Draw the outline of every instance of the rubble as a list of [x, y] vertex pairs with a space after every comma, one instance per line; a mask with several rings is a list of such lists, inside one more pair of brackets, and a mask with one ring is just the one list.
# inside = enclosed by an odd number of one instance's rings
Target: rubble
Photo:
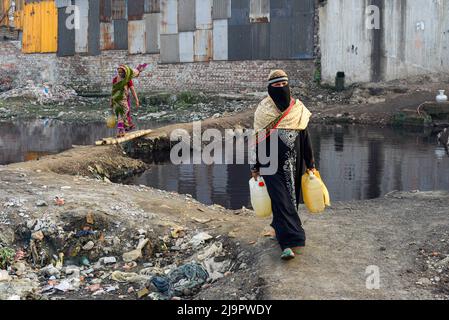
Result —
[[22, 98], [36, 100], [39, 104], [43, 104], [56, 103], [67, 101], [75, 98], [77, 94], [75, 90], [67, 88], [61, 85], [56, 85], [49, 83], [37, 84], [30, 80], [28, 80], [24, 86], [15, 88], [5, 92], [0, 93], [0, 100], [6, 100], [16, 98]]

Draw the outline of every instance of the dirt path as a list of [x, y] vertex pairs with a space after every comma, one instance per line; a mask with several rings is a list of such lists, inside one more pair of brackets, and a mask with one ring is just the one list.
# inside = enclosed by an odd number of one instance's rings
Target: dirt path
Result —
[[[217, 235], [230, 236], [240, 252], [249, 251], [248, 259], [255, 256], [256, 262], [250, 264], [246, 273], [235, 275], [236, 281], [231, 282], [227, 277], [200, 294], [200, 298], [213, 299], [225, 298], [238, 299], [242, 294], [242, 287], [251, 288], [262, 287], [257, 298], [280, 299], [428, 299], [446, 297], [438, 294], [436, 285], [416, 285], [417, 281], [422, 278], [419, 251], [433, 239], [449, 241], [447, 234], [449, 222], [447, 211], [449, 204], [449, 193], [438, 192], [422, 193], [393, 193], [386, 198], [369, 201], [335, 203], [324, 215], [314, 216], [301, 212], [308, 238], [307, 247], [303, 255], [287, 263], [279, 260], [280, 251], [276, 243], [262, 234], [270, 221], [255, 218], [251, 212], [230, 211], [216, 206], [205, 206], [188, 197], [144, 187], [128, 186], [70, 176], [0, 167], [0, 177], [3, 187], [0, 193], [0, 203], [12, 196], [25, 199], [31, 204], [40, 199], [50, 201], [54, 195], [63, 193], [66, 203], [64, 207], [54, 207], [50, 209], [35, 209], [32, 218], [38, 218], [45, 212], [51, 212], [63, 219], [66, 212], [91, 210], [105, 214], [112, 220], [127, 221], [131, 226], [149, 228], [183, 226], [192, 230], [204, 230]], [[379, 266], [380, 273], [380, 290], [368, 290], [365, 286], [366, 280], [365, 269], [371, 265]], [[129, 209], [120, 211], [110, 209], [116, 204]], [[8, 218], [18, 223], [24, 219], [15, 215]], [[126, 199], [120, 200], [119, 195], [126, 194]], [[442, 254], [449, 254], [449, 245]], [[63, 186], [71, 188], [61, 191]]]
[[[263, 274], [270, 285], [266, 296], [278, 299], [431, 299], [438, 297], [438, 291], [435, 285], [424, 286], [415, 284], [422, 276], [419, 266], [419, 249], [424, 247], [431, 239], [447, 241], [448, 219], [449, 192], [434, 192], [432, 193], [394, 193], [385, 198], [368, 201], [337, 203], [321, 217], [302, 215], [308, 237], [307, 248], [302, 256], [288, 263], [281, 263], [278, 258], [278, 250], [275, 244], [271, 245], [262, 258]], [[365, 269], [372, 265], [379, 266], [380, 290], [367, 290]], [[449, 254], [449, 245], [446, 245], [444, 254]]]

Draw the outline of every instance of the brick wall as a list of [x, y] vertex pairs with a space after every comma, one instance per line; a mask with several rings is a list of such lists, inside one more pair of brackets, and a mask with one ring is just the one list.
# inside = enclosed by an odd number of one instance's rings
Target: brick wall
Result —
[[159, 54], [130, 55], [125, 51], [104, 51], [100, 56], [88, 56], [58, 57], [54, 54], [22, 54], [20, 50], [20, 43], [16, 41], [0, 42], [0, 70], [2, 79], [6, 73], [12, 78], [12, 85], [17, 86], [23, 84], [28, 80], [32, 80], [37, 83], [47, 82], [58, 83], [71, 87], [78, 91], [109, 91], [116, 66], [125, 63], [135, 67], [141, 63], [149, 63], [148, 68], [138, 80], [138, 88], [140, 92], [163, 91], [172, 92], [186, 90], [198, 90], [210, 92], [226, 92], [261, 91], [266, 90], [266, 79], [271, 69], [280, 68], [288, 72], [293, 86], [303, 86], [313, 79], [314, 67], [314, 60], [262, 61], [222, 61], [170, 64], [159, 64]]

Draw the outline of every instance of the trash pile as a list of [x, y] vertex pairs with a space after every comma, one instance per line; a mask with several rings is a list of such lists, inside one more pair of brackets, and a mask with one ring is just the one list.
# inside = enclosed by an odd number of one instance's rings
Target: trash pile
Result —
[[48, 83], [39, 84], [35, 84], [32, 80], [28, 80], [24, 86], [15, 88], [5, 92], [0, 93], [0, 100], [4, 100], [16, 98], [24, 98], [34, 100], [38, 103], [41, 104], [59, 103], [71, 100], [77, 97], [77, 94], [75, 90], [67, 88], [61, 85]]
[[[111, 223], [100, 216], [90, 213], [82, 217], [68, 213], [66, 218], [56, 221], [46, 213], [39, 219], [29, 218], [16, 226], [14, 233], [14, 244], [7, 244], [0, 238], [0, 299], [16, 300], [29, 299], [51, 300], [79, 298], [100, 299], [107, 298], [134, 299], [170, 300], [190, 299], [202, 289], [209, 286], [219, 279], [229, 275], [240, 266], [231, 258], [219, 236], [214, 237], [204, 232], [189, 232], [185, 227], [175, 227], [165, 231], [165, 235], [157, 237], [153, 229], [141, 229], [135, 230], [125, 227], [123, 223]], [[10, 200], [3, 207], [20, 207], [24, 205]], [[48, 205], [37, 201], [36, 206]]]

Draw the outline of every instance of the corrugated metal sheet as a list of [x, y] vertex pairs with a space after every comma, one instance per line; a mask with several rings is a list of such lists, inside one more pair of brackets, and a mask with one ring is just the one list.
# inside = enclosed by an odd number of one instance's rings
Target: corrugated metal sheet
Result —
[[213, 60], [228, 60], [228, 19], [219, 19], [213, 21]]
[[291, 59], [312, 59], [314, 55], [314, 16], [313, 12], [308, 14], [302, 14], [300, 19], [296, 18], [298, 17], [291, 18], [297, 22], [292, 22], [291, 28], [292, 42], [292, 46]]
[[1, 21], [0, 22], [0, 26], [9, 26], [10, 21], [9, 20], [9, 14], [11, 7], [11, 5], [10, 0], [0, 0], [0, 17]]
[[249, 22], [250, 0], [232, 0], [231, 3], [231, 17], [229, 23], [229, 25], [245, 25], [251, 23]]
[[103, 22], [111, 22], [112, 20], [112, 0], [100, 0], [100, 21]]
[[44, 53], [57, 51], [58, 12], [56, 7], [54, 1], [42, 1], [44, 2], [26, 4], [24, 14], [24, 25], [22, 51], [26, 53], [35, 53], [39, 52]]
[[36, 53], [41, 51], [41, 12], [39, 4], [30, 3], [25, 5], [24, 14], [24, 25], [22, 47], [22, 51], [25, 53]]
[[123, 19], [119, 20], [113, 20], [114, 34], [114, 48], [118, 50], [127, 50], [128, 48], [128, 21]]
[[89, 14], [89, 3], [84, 0], [75, 0], [75, 5], [78, 6], [80, 19], [79, 28], [75, 29], [75, 51], [78, 53], [88, 53], [88, 36]]
[[177, 4], [177, 0], [161, 0], [161, 22], [160, 31], [161, 35], [164, 34], [176, 34], [178, 31], [178, 21]]
[[23, 28], [23, 24], [24, 8], [25, 1], [23, 0], [16, 0], [15, 2], [14, 21], [14, 28], [20, 30], [24, 29]]
[[137, 54], [146, 52], [146, 39], [145, 34], [146, 24], [145, 20], [137, 20], [133, 21], [128, 21], [128, 50], [130, 54]]
[[64, 8], [69, 6], [72, 5], [72, 0], [55, 0], [56, 7], [59, 8]]
[[212, 30], [196, 30], [195, 32], [194, 43], [195, 47], [194, 48], [194, 61], [208, 61], [212, 60], [213, 56], [213, 35]]
[[179, 35], [179, 54], [180, 62], [194, 62], [194, 32], [180, 32]]
[[160, 58], [162, 63], [175, 63], [179, 62], [179, 43], [178, 34], [161, 34], [161, 51]]
[[270, 59], [270, 23], [256, 23], [251, 25], [251, 51], [253, 60], [261, 60]]
[[58, 9], [58, 45], [57, 56], [73, 56], [75, 53], [75, 29], [68, 29], [66, 26], [66, 21], [70, 14], [66, 13], [66, 7], [62, 7]]
[[145, 14], [144, 16], [146, 24], [146, 53], [159, 53], [160, 51], [160, 13], [152, 13], [150, 14]]
[[213, 0], [213, 4], [212, 17], [214, 19], [224, 19], [231, 18], [231, 0]]
[[145, 0], [130, 0], [132, 1], [127, 1], [128, 7], [128, 20], [143, 20], [143, 17], [145, 5]]
[[42, 53], [57, 52], [57, 41], [58, 35], [57, 30], [58, 22], [57, 24], [58, 14], [57, 9], [55, 5], [54, 1], [43, 1], [39, 3], [42, 11], [42, 24], [41, 39], [42, 43], [41, 50]]
[[159, 13], [161, 12], [160, 7], [160, 0], [145, 0], [145, 8], [144, 6], [145, 13]]
[[[249, 18], [251, 23], [268, 23], [270, 20], [270, 0], [250, 0], [250, 13]], [[298, 1], [296, 2], [300, 2], [302, 1]]]
[[228, 60], [251, 60], [252, 56], [251, 33], [251, 25], [228, 25]]
[[196, 28], [202, 30], [207, 30], [212, 29], [213, 25], [212, 24], [212, 0], [196, 0], [195, 3], [195, 8], [196, 6], [195, 12], [196, 12], [195, 16], [196, 20]]
[[100, 27], [100, 49], [103, 50], [113, 50], [114, 48], [114, 26], [112, 22], [101, 22]]
[[23, 28], [24, 13], [24, 9], [25, 1], [23, 0], [16, 0], [16, 5], [14, 15], [14, 28], [19, 29], [17, 30], [22, 30]]
[[178, 3], [178, 31], [180, 32], [191, 31], [195, 31], [196, 29], [195, 10], [195, 0], [179, 0]]
[[100, 0], [89, 0], [88, 25], [88, 53], [91, 55], [100, 55], [100, 21], [99, 16], [100, 18]]
[[126, 0], [112, 0], [112, 19], [117, 20], [127, 19], [127, 9]]
[[294, 4], [295, 2], [299, 2], [310, 1], [308, 0], [303, 0], [299, 1], [295, 0], [278, 0], [274, 1], [270, 1], [270, 14], [272, 18], [286, 18], [291, 17], [293, 16], [294, 8]]

